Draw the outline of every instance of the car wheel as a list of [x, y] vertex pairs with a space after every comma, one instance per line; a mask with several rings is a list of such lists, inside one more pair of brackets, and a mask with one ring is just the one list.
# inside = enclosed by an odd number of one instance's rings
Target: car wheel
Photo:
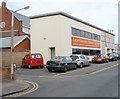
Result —
[[75, 63], [74, 68], [75, 69], [77, 69], [77, 65]]
[[67, 72], [67, 67], [65, 65], [64, 70], [64, 72]]
[[89, 62], [88, 65], [89, 66], [92, 64]]
[[44, 66], [40, 66], [40, 68], [44, 68]]
[[52, 72], [52, 69], [48, 69], [49, 72]]
[[81, 69], [83, 67], [83, 63], [81, 63], [80, 66]]
[[22, 68], [24, 68], [23, 64], [21, 67]]

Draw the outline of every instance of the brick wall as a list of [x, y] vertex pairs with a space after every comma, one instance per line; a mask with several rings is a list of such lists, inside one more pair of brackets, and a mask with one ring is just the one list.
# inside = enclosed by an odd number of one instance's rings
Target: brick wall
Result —
[[30, 40], [27, 38], [24, 40], [19, 44], [15, 47], [15, 50], [19, 51], [23, 50], [21, 51], [30, 50]]
[[[6, 67], [10, 65], [11, 59], [10, 61], [11, 55], [10, 49], [4, 49], [2, 53], [2, 67]], [[13, 52], [13, 59], [14, 61], [12, 62], [16, 63], [17, 66], [21, 66], [21, 62], [23, 57], [30, 52]]]
[[[2, 67], [0, 69], [0, 77], [2, 74], [2, 81], [11, 80], [11, 75], [10, 77], [11, 72], [10, 65], [11, 67], [10, 63], [11, 65], [11, 54], [10, 49], [3, 49], [2, 52]], [[16, 63], [17, 66], [21, 66], [22, 59], [25, 55], [29, 53], [30, 52], [14, 52], [13, 55], [13, 62]]]

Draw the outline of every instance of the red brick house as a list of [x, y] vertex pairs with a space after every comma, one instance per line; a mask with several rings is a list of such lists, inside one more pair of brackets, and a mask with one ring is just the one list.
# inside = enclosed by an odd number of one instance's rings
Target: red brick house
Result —
[[[3, 81], [6, 80], [10, 80], [11, 78], [10, 74], [11, 72], [10, 65], [11, 67], [10, 57], [10, 53], [11, 45], [10, 47], [11, 37], [11, 26], [12, 14], [12, 10], [10, 10], [6, 7], [6, 3], [4, 2], [2, 2], [0, 9], [0, 42], [1, 40], [0, 45], [0, 49], [2, 52], [1, 57], [2, 55], [1, 60], [2, 58], [1, 63], [2, 63], [0, 67], [0, 75], [2, 75], [2, 79]], [[18, 13], [14, 13], [14, 63], [15, 63], [19, 66], [21, 65], [21, 61], [25, 54], [29, 53], [30, 51], [30, 36], [29, 32], [30, 28], [30, 21], [29, 17], [22, 15]]]
[[[1, 19], [3, 20], [0, 20], [0, 23], [1, 29], [0, 33], [2, 37], [9, 37], [10, 35], [11, 25], [12, 13], [10, 12], [13, 12], [6, 7], [6, 3], [4, 2], [2, 2], [2, 5], [0, 9], [0, 13], [2, 13]], [[29, 17], [27, 17], [18, 13], [15, 13], [14, 16], [14, 36], [29, 35], [28, 33], [24, 33], [26, 32], [22, 29], [28, 29], [29, 31], [30, 27], [30, 24], [29, 26], [30, 21]]]

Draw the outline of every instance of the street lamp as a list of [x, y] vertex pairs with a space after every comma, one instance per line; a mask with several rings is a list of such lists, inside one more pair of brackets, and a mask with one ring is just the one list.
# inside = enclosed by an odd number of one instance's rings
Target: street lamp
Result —
[[25, 10], [29, 9], [29, 6], [26, 6], [26, 7], [19, 9], [15, 11], [12, 11], [12, 15], [11, 26], [11, 68], [10, 66], [11, 70], [11, 79], [13, 80], [15, 78], [14, 75], [14, 71], [13, 68], [14, 70], [13, 64], [14, 66], [13, 61], [13, 57], [14, 43], [14, 13], [19, 12], [17, 11]]

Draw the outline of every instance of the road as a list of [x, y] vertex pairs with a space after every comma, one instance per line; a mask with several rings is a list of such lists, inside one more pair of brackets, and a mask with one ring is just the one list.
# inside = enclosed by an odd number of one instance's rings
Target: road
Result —
[[108, 62], [110, 63], [98, 64], [93, 64], [89, 67], [79, 68], [75, 70], [71, 70], [65, 73], [59, 72], [55, 72], [49, 73], [46, 68], [42, 69], [32, 69], [30, 70], [26, 68], [18, 70], [17, 73], [17, 79], [22, 79], [32, 81], [37, 83], [39, 87], [38, 88], [37, 90], [31, 93], [25, 95], [20, 97], [58, 97], [118, 97], [118, 65], [117, 67], [118, 62]]

